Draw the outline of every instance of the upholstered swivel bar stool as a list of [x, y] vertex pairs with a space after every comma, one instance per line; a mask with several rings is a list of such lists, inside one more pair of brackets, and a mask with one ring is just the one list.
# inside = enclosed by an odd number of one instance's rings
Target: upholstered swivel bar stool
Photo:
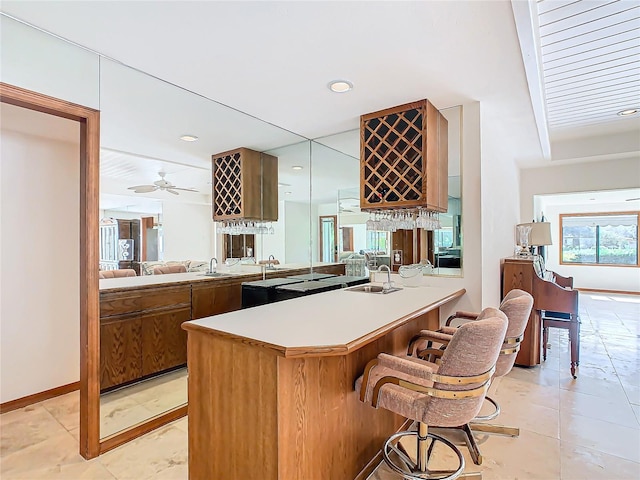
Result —
[[[508, 325], [505, 337], [492, 381], [507, 374], [512, 370], [527, 324], [533, 304], [533, 297], [523, 290], [513, 289], [504, 298], [499, 308], [506, 316], [508, 320]], [[444, 327], [439, 331], [440, 335], [434, 337], [433, 332], [424, 331], [413, 337], [408, 346], [408, 355], [415, 355], [419, 357], [433, 360], [434, 356], [438, 356], [438, 349], [429, 348], [436, 342], [445, 347], [459, 327], [452, 327], [451, 323], [455, 320], [475, 321], [482, 318], [481, 314], [460, 311], [449, 317]], [[519, 428], [481, 423], [470, 423], [471, 430], [515, 436], [519, 436]], [[494, 410], [491, 414], [475, 417], [476, 421], [492, 420], [500, 414], [500, 405], [488, 395], [485, 399], [494, 405]], [[480, 464], [481, 460], [479, 453], [475, 456], [474, 451], [478, 451], [476, 446], [471, 451], [475, 463]]]
[[136, 271], [132, 269], [116, 269], [112, 270], [103, 270], [99, 271], [99, 279], [114, 278], [129, 277], [133, 277], [137, 276]]
[[186, 266], [181, 264], [179, 265], [175, 265], [157, 266], [153, 269], [154, 275], [168, 274], [173, 273], [183, 273], [187, 272]]
[[[381, 407], [418, 422], [417, 431], [405, 431], [394, 434], [384, 443], [383, 456], [387, 464], [406, 479], [454, 479], [462, 474], [465, 464], [462, 454], [455, 445], [443, 437], [429, 433], [428, 427], [452, 427], [466, 424], [478, 414], [490, 382], [507, 328], [507, 317], [497, 309], [485, 309], [483, 320], [463, 325], [453, 334], [439, 364], [428, 362], [417, 358], [397, 357], [382, 353], [367, 365], [363, 374], [356, 382], [356, 391], [360, 391], [360, 400], [377, 408]], [[442, 472], [429, 471], [428, 466], [436, 442], [441, 442], [455, 452], [459, 465], [454, 471]], [[415, 461], [398, 444], [403, 437], [417, 437], [417, 447]]]

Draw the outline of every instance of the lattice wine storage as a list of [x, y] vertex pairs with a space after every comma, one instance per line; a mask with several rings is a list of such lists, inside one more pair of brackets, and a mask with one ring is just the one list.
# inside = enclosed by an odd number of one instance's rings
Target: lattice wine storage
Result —
[[423, 207], [433, 211], [445, 212], [447, 208], [448, 182], [448, 169], [447, 120], [427, 99], [361, 116], [361, 192], [360, 207], [366, 210]]
[[212, 156], [212, 186], [213, 220], [217, 221], [247, 219], [252, 220], [277, 221], [277, 157], [245, 148], [239, 148]]

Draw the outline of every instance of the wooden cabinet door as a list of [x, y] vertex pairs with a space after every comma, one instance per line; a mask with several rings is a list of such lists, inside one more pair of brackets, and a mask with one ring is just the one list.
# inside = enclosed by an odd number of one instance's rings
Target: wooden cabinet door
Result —
[[141, 321], [136, 317], [127, 316], [113, 319], [101, 320], [100, 334], [101, 380], [101, 389], [107, 388], [137, 379], [142, 375], [142, 365], [141, 338], [142, 334]]
[[187, 332], [181, 328], [182, 323], [191, 319], [191, 311], [190, 306], [141, 315], [142, 335], [142, 375], [148, 375], [187, 363]]
[[241, 282], [237, 281], [229, 284], [222, 284], [215, 282], [216, 286], [193, 286], [192, 295], [192, 311], [193, 319], [202, 318], [222, 313], [238, 310], [242, 308], [242, 289]]

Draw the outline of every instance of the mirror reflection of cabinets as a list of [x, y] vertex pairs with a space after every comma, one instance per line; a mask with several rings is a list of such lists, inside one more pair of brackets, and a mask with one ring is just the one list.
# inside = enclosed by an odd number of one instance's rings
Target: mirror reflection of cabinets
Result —
[[[61, 91], [53, 91], [42, 68], [48, 62], [15, 60], [36, 70], [31, 79], [14, 78], [25, 85], [36, 79], [34, 90], [100, 109], [100, 205], [91, 221], [95, 231], [87, 236], [90, 265], [84, 265], [97, 277], [100, 218], [138, 219], [147, 238], [139, 240], [140, 261], [206, 261], [213, 257], [222, 258], [226, 248], [223, 235], [212, 222], [211, 197], [211, 156], [243, 145], [278, 158], [277, 221], [273, 222], [274, 234], [257, 234], [252, 241], [256, 262], [272, 255], [282, 263], [309, 265], [329, 259], [330, 253], [322, 254], [320, 217], [337, 217], [332, 246], [340, 262], [351, 259], [354, 270], [362, 265], [365, 252], [374, 252], [377, 264], [390, 263], [393, 239], [385, 232], [366, 232], [367, 215], [359, 210], [359, 133], [357, 129], [312, 141], [112, 61], [7, 18], [3, 18], [3, 40], [10, 35], [14, 44], [36, 41], [43, 48], [32, 55], [53, 51], [75, 61], [73, 70], [61, 65], [56, 72], [76, 71]], [[152, 427], [179, 413], [186, 400], [186, 371], [173, 369], [184, 359], [178, 344], [162, 345], [156, 333], [175, 329], [186, 317], [186, 307], [152, 315], [136, 300], [138, 310], [98, 310], [99, 294], [91, 284], [86, 299], [91, 314], [84, 315], [89, 359], [81, 367], [90, 370], [91, 383], [83, 386], [81, 432], [87, 433], [90, 455], [114, 446]], [[460, 107], [442, 110], [449, 123], [449, 213], [441, 215], [442, 233], [434, 233], [433, 248], [440, 258], [461, 256], [462, 242], [460, 215]], [[132, 379], [112, 357], [101, 370], [99, 349], [106, 355], [115, 334], [135, 337], [137, 376], [165, 371], [167, 376], [153, 378], [148, 389], [143, 385], [125, 386]], [[162, 190], [136, 194], [129, 187], [157, 182], [159, 170], [175, 185], [191, 190], [176, 195]], [[105, 377], [122, 375], [121, 380], [111, 381], [111, 387], [126, 386], [98, 397], [101, 371]], [[205, 294], [192, 305], [191, 316], [196, 309], [204, 315], [212, 311], [210, 293]], [[200, 138], [195, 142], [183, 142], [179, 137], [188, 132]], [[160, 350], [176, 352], [163, 359], [154, 354]], [[237, 308], [237, 299], [231, 298], [225, 308]], [[105, 300], [132, 302], [104, 294]], [[247, 254], [248, 242], [245, 237], [242, 247]], [[172, 335], [161, 335], [169, 341]]]
[[231, 151], [218, 154], [212, 156], [212, 208], [214, 221], [233, 220], [250, 220], [277, 221], [278, 217], [277, 203], [278, 199], [277, 190], [278, 177], [276, 157], [245, 148], [240, 148]]

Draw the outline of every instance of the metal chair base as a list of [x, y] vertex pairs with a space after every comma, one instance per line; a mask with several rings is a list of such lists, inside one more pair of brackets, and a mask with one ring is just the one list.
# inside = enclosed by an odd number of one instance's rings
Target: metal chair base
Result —
[[487, 415], [481, 416], [480, 415], [475, 417], [474, 420], [482, 421], [491, 420], [495, 418], [500, 414], [501, 410], [499, 405], [496, 401], [491, 398], [487, 396], [486, 395], [485, 400], [492, 404], [494, 407], [494, 411], [491, 413]]
[[[383, 457], [386, 464], [393, 470], [408, 480], [452, 480], [460, 477], [471, 478], [469, 475], [463, 475], [463, 471], [465, 466], [465, 462], [461, 452], [454, 444], [445, 438], [438, 435], [425, 433], [422, 437], [418, 431], [401, 431], [391, 436], [385, 443], [383, 449]], [[459, 465], [457, 469], [444, 471], [442, 470], [430, 470], [426, 467], [436, 441], [440, 441], [454, 452], [458, 459]], [[408, 437], [413, 436], [417, 437], [417, 462], [415, 462], [407, 455], [405, 450], [397, 443], [404, 437]], [[398, 456], [402, 463], [398, 464], [391, 457], [392, 452]], [[431, 443], [427, 448], [427, 443], [430, 438]], [[482, 478], [476, 474], [472, 475], [476, 478]], [[421, 469], [419, 464], [423, 464]]]

